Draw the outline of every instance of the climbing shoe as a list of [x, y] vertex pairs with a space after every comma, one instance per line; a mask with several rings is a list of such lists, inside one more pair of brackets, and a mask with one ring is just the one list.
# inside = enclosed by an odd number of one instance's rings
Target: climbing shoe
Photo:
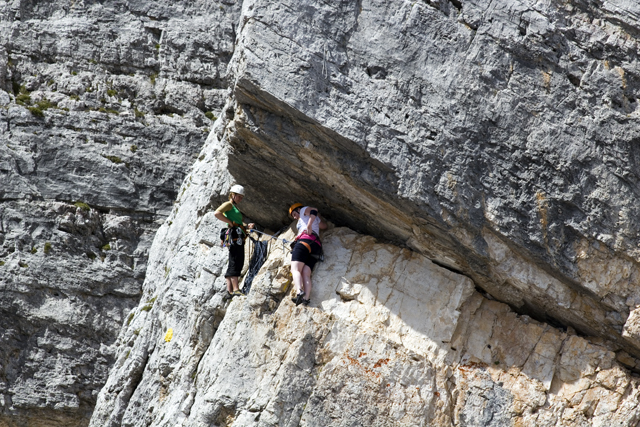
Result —
[[297, 296], [292, 298], [292, 300], [295, 304], [297, 306], [303, 302], [304, 298], [304, 293], [299, 293], [301, 294], [297, 294]]
[[228, 301], [232, 299], [234, 295], [231, 293], [227, 292], [223, 297], [223, 301]]
[[302, 304], [306, 306], [308, 306], [310, 303], [310, 299], [302, 299]]
[[244, 294], [239, 290], [237, 290], [233, 292], [233, 296], [244, 296]]

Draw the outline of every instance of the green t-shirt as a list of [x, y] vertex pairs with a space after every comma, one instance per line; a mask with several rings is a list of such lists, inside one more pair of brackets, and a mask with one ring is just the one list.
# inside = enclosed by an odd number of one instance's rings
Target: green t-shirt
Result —
[[[215, 210], [225, 215], [224, 216], [228, 219], [239, 225], [243, 225], [243, 219], [242, 214], [234, 204], [230, 201], [224, 203], [219, 207]], [[229, 224], [228, 227], [232, 227]]]

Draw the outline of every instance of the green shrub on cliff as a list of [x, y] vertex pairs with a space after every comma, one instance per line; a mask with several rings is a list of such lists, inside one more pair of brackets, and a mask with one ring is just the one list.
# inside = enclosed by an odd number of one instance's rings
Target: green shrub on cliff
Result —
[[107, 155], [103, 155], [101, 156], [109, 160], [114, 163], [118, 164], [122, 163], [122, 159], [116, 156]]

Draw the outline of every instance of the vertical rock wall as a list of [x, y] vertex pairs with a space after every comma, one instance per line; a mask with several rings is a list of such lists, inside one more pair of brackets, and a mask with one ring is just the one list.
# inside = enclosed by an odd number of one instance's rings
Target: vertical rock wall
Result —
[[[267, 260], [254, 281], [249, 295], [226, 302], [221, 299], [226, 292], [223, 276], [227, 249], [214, 244], [221, 225], [209, 211], [219, 188], [229, 188], [231, 179], [225, 172], [229, 148], [212, 136], [184, 185], [186, 191], [166, 223], [160, 229], [152, 248], [143, 299], [121, 331], [117, 343], [118, 357], [93, 413], [91, 426], [330, 426], [353, 425], [392, 426], [508, 425], [567, 426], [614, 424], [634, 427], [640, 420], [638, 378], [617, 361], [608, 341], [579, 337], [572, 328], [560, 329], [514, 313], [509, 306], [481, 295], [469, 278], [438, 266], [420, 254], [341, 228], [332, 227], [322, 235], [325, 259], [314, 271], [310, 306], [295, 306], [291, 300], [290, 251], [280, 240], [271, 241]], [[294, 232], [288, 230], [280, 237], [291, 241]], [[248, 192], [246, 200], [259, 195]]]
[[234, 1], [215, 2], [89, 1], [18, 1], [0, 1], [0, 250], [0, 425], [86, 425], [114, 358], [113, 343], [131, 308], [138, 304], [145, 275], [149, 247], [157, 229], [169, 213], [188, 168], [195, 161], [210, 128], [227, 98], [226, 66], [232, 54], [239, 9]]
[[[532, 425], [636, 425], [638, 381], [627, 369], [639, 369], [638, 222], [637, 39], [640, 8], [630, 0], [547, 2], [529, 0], [473, 1], [272, 1], [165, 3], [150, 2], [3, 2], [0, 57], [0, 116], [3, 183], [0, 229], [3, 327], [0, 380], [1, 424], [86, 425], [99, 386], [112, 367], [92, 415], [91, 425]], [[284, 208], [294, 201], [315, 204], [332, 222], [384, 240], [387, 244], [339, 227], [326, 234], [328, 261], [317, 269], [313, 307], [296, 309], [286, 297], [286, 254], [274, 251], [249, 297], [223, 304], [225, 252], [213, 246], [220, 225], [210, 213], [234, 181], [246, 185], [248, 195], [242, 210], [262, 225], [277, 229], [286, 223]], [[164, 219], [149, 253], [150, 238]]]
[[540, 320], [570, 325], [584, 334], [611, 338], [638, 357], [637, 318], [639, 273], [638, 126], [638, 5], [629, 1], [548, 3], [522, 0], [491, 2], [334, 2], [245, 2], [237, 49], [232, 63], [235, 79], [235, 117], [226, 134], [235, 154], [229, 159], [229, 171], [258, 194], [269, 193], [272, 203], [259, 199], [248, 202], [247, 213], [276, 228], [283, 208], [291, 199], [313, 202], [337, 223], [402, 244], [468, 276], [491, 295]]

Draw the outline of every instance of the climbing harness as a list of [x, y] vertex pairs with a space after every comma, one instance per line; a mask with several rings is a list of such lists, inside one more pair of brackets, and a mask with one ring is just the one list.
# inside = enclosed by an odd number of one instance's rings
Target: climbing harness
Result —
[[[322, 262], [324, 261], [324, 257], [323, 248], [318, 235], [314, 232], [312, 232], [312, 235], [307, 235], [309, 234], [304, 233], [298, 236], [297, 236], [292, 245], [292, 249], [295, 243], [300, 243], [305, 246], [308, 251], [310, 256], [316, 259], [317, 261]], [[316, 254], [312, 254], [312, 249], [310, 244], [301, 240], [302, 239], [315, 241], [319, 245], [320, 249], [320, 253]], [[302, 237], [303, 234], [307, 237]]]
[[[239, 246], [243, 245], [243, 232], [241, 227], [232, 227], [230, 228], [222, 229], [220, 233], [220, 239], [222, 243], [222, 247], [225, 247], [233, 245], [239, 245]], [[236, 237], [234, 239], [234, 233]]]

